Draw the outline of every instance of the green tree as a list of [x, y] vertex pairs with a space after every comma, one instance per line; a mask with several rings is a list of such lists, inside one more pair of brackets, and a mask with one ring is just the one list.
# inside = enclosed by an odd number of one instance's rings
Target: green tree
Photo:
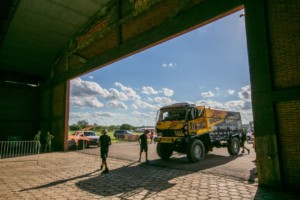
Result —
[[80, 128], [77, 124], [73, 124], [69, 126], [69, 129], [72, 131], [76, 131], [80, 129]]
[[95, 131], [98, 131], [99, 132], [106, 128], [107, 127], [100, 125], [98, 125], [94, 127]]
[[132, 130], [135, 128], [131, 125], [127, 124], [123, 124], [120, 126], [120, 130]]
[[111, 125], [107, 127], [108, 131], [113, 131], [118, 129], [118, 127], [114, 125]]
[[88, 126], [88, 122], [85, 120], [79, 120], [81, 121], [77, 121], [77, 125], [80, 127], [82, 128], [80, 129], [86, 128]]

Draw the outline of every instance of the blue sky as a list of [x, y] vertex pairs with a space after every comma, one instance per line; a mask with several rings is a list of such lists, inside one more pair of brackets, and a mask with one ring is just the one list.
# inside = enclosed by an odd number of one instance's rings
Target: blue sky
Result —
[[177, 102], [188, 102], [215, 108], [242, 112], [243, 125], [252, 120], [251, 90], [250, 85], [246, 38], [244, 17], [238, 17], [243, 11], [239, 11], [200, 28], [126, 58], [107, 66], [71, 80], [69, 124], [73, 124], [80, 120], [87, 120], [90, 124], [107, 125], [120, 125], [125, 123], [135, 126], [154, 126], [157, 111], [160, 107]]

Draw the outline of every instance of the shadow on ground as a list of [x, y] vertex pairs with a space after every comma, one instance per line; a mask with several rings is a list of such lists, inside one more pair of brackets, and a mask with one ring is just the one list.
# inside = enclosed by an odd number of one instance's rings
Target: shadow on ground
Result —
[[78, 176], [66, 179], [62, 179], [57, 181], [51, 182], [47, 184], [41, 185], [36, 187], [28, 188], [20, 190], [21, 191], [25, 191], [39, 189], [47, 188], [61, 184], [63, 184], [69, 181], [76, 180], [76, 179], [85, 178], [92, 175], [93, 174], [98, 171], [101, 171], [99, 170], [101, 169], [97, 170], [93, 172], [88, 173]]
[[189, 162], [185, 155], [178, 154], [167, 160], [158, 159], [149, 161], [149, 165], [167, 168], [176, 169], [187, 171], [196, 172], [215, 167], [223, 165], [236, 159], [242, 155], [234, 156], [226, 156], [211, 154], [206, 155], [204, 159], [204, 160], [194, 163]]
[[143, 191], [143, 198], [150, 198], [154, 194], [172, 187], [176, 185], [169, 182], [170, 180], [183, 175], [189, 174], [188, 172], [166, 169], [162, 168], [158, 170], [165, 170], [164, 173], [158, 173], [157, 169], [149, 166], [145, 164], [138, 164], [134, 163], [131, 165], [126, 166], [113, 170], [106, 174], [102, 173], [98, 176], [90, 178], [86, 180], [79, 181], [76, 185], [81, 189], [94, 194], [104, 196], [109, 196], [118, 195], [119, 198], [123, 199], [127, 199], [132, 196], [135, 196]]

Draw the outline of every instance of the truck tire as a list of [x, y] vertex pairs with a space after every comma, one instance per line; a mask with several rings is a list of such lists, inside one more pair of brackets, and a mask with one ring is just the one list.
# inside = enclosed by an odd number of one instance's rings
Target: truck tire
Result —
[[200, 161], [204, 158], [205, 154], [205, 147], [202, 141], [200, 140], [194, 140], [188, 145], [187, 150], [187, 157], [190, 162], [194, 163]]
[[156, 150], [159, 157], [164, 160], [168, 160], [171, 156], [173, 152], [172, 144], [167, 144], [158, 142], [157, 145]]
[[238, 139], [239, 138], [234, 137], [228, 142], [227, 147], [228, 152], [230, 155], [237, 156], [239, 154], [240, 148], [240, 143]]

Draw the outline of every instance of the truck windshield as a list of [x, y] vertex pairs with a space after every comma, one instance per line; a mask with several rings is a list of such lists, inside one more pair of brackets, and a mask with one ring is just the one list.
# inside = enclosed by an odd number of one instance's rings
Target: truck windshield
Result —
[[167, 108], [169, 109], [160, 110], [158, 113], [157, 121], [159, 122], [164, 121], [172, 121], [181, 120], [185, 120], [186, 116], [186, 109], [184, 108]]

